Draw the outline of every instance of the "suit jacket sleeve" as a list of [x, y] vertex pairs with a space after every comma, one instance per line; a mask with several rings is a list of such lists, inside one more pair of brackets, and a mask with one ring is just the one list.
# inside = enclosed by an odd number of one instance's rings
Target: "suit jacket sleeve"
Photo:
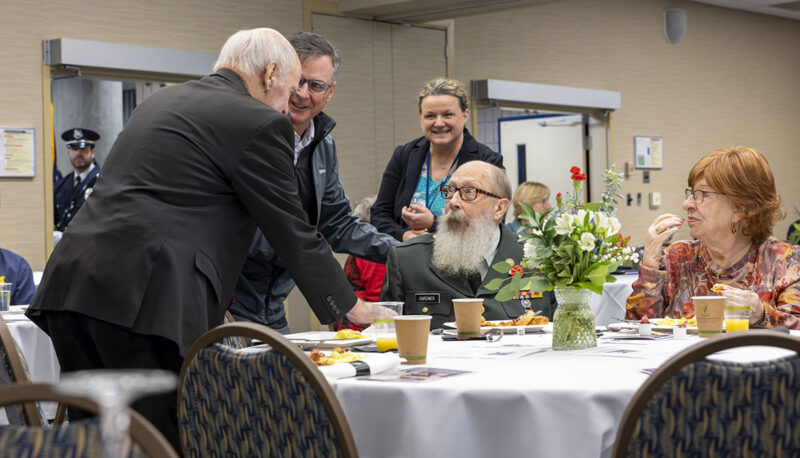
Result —
[[281, 258], [321, 323], [330, 323], [344, 316], [355, 304], [357, 299], [339, 264], [334, 258], [327, 242], [308, 221], [299, 199], [292, 159], [293, 135], [291, 125], [287, 118], [281, 116], [272, 119], [253, 137], [238, 158], [232, 184], [236, 193]]
[[391, 236], [378, 232], [374, 226], [360, 221], [351, 211], [349, 199], [340, 181], [338, 173], [338, 160], [334, 153], [326, 173], [326, 185], [322, 200], [318, 228], [336, 252], [346, 253], [378, 263], [384, 263], [389, 249], [398, 242]]
[[387, 269], [380, 295], [380, 301], [405, 301], [405, 294], [402, 276], [399, 266], [397, 252], [397, 248], [393, 247], [389, 252], [387, 260]]
[[408, 229], [396, 221], [394, 214], [394, 209], [396, 197], [401, 191], [401, 182], [404, 172], [403, 156], [404, 158], [404, 146], [399, 146], [395, 150], [384, 172], [376, 200], [371, 209], [371, 217], [370, 222], [374, 226], [381, 232], [390, 235], [396, 239], [401, 241], [403, 235]]

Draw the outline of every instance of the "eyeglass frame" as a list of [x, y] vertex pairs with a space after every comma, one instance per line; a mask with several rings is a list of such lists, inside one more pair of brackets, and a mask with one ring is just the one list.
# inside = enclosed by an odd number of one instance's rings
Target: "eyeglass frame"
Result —
[[[333, 87], [332, 83], [330, 84], [322, 80], [314, 79], [306, 79], [301, 76], [295, 92], [299, 91], [302, 86], [308, 83], [308, 90], [311, 94], [318, 95], [322, 95], [326, 93]], [[326, 86], [324, 90], [320, 92], [318, 92], [312, 89], [312, 84], [317, 84]]]
[[[500, 199], [504, 198], [500, 196], [473, 186], [468, 186], [458, 187], [448, 184], [439, 186], [439, 191], [441, 195], [445, 200], [449, 200], [453, 198], [457, 192], [462, 200], [467, 202], [471, 202], [476, 200], [479, 193], [495, 198]], [[468, 199], [462, 194], [462, 190], [474, 190], [476, 193], [474, 198]], [[451, 187], [453, 190], [451, 197], [447, 197], [448, 192]]]
[[[685, 188], [684, 192], [685, 194], [685, 198], [687, 199], [691, 196], [695, 202], [695, 203], [699, 205], [703, 203], [705, 199], [707, 194], [714, 195], [714, 194], [725, 195], [724, 193], [714, 191], [694, 190], [691, 188]], [[697, 197], [697, 192], [701, 193], [701, 197], [699, 200]]]

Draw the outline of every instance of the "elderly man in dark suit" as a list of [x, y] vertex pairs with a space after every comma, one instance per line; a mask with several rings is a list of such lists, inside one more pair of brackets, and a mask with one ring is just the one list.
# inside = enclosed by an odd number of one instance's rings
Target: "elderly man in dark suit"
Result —
[[523, 255], [523, 247], [502, 221], [510, 205], [511, 189], [506, 172], [497, 166], [481, 161], [474, 161], [461, 165], [443, 188], [442, 195], [447, 201], [444, 215], [438, 217], [438, 233], [418, 236], [391, 249], [387, 260], [387, 272], [380, 297], [381, 301], [405, 301], [404, 314], [424, 314], [432, 316], [431, 328], [441, 328], [443, 323], [455, 320], [452, 299], [469, 297], [484, 298], [484, 317], [488, 320], [502, 320], [516, 318], [527, 310], [540, 310], [551, 319], [556, 303], [552, 293], [523, 293], [510, 301], [500, 302], [494, 298], [496, 291], [487, 289], [485, 285], [493, 279], [508, 276], [491, 269], [492, 265], [509, 259], [518, 265]]
[[[63, 371], [97, 368], [161, 368], [178, 372], [185, 354], [195, 340], [211, 327], [221, 324], [257, 225], [276, 249], [322, 323], [345, 317], [364, 325], [371, 321], [371, 305], [358, 300], [323, 237], [309, 224], [298, 196], [292, 161], [293, 129], [287, 116], [288, 98], [300, 81], [299, 59], [287, 40], [276, 31], [264, 28], [237, 32], [223, 45], [213, 74], [202, 79], [164, 88], [140, 105], [114, 143], [93, 194], [75, 218], [47, 264], [41, 286], [27, 314], [51, 336]], [[150, 397], [133, 405], [152, 422], [178, 447], [175, 392], [168, 395]]]

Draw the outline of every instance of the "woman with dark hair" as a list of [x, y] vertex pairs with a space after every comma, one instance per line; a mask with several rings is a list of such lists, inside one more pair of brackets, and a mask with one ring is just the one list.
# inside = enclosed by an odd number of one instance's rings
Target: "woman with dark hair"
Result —
[[435, 217], [443, 213], [445, 202], [438, 191], [440, 186], [447, 184], [452, 173], [461, 164], [475, 160], [481, 160], [502, 167], [502, 156], [474, 139], [465, 127], [469, 116], [468, 99], [464, 87], [459, 81], [443, 78], [428, 81], [419, 95], [418, 107], [423, 136], [396, 148], [384, 172], [377, 199], [371, 210], [371, 222], [379, 231], [393, 236], [401, 242], [426, 232], [435, 230]]
[[[725, 285], [721, 291], [728, 305], [748, 306], [750, 313], [750, 325], [754, 327], [784, 326], [800, 330], [800, 254], [795, 246], [775, 239], [771, 235], [776, 222], [785, 217], [769, 165], [761, 153], [748, 147], [738, 146], [733, 148], [716, 151], [702, 158], [690, 171], [683, 208], [687, 214], [686, 220], [670, 213], [657, 217], [648, 230], [643, 257], [639, 269], [639, 277], [627, 302], [627, 317], [633, 319], [668, 316], [675, 318], [695, 313], [692, 296], [710, 295], [712, 287], [718, 283]], [[662, 251], [662, 243], [679, 229], [684, 222], [688, 223], [690, 234], [696, 240], [675, 242]]]

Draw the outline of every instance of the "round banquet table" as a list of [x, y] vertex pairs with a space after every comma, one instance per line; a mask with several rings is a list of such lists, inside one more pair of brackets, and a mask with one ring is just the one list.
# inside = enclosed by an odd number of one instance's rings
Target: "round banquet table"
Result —
[[[700, 340], [693, 334], [684, 339], [669, 338], [656, 341], [616, 341], [611, 338], [619, 334], [606, 332], [598, 341], [598, 348], [573, 351], [552, 351], [550, 334], [506, 335], [498, 342], [476, 341], [443, 341], [440, 336], [430, 336], [427, 367], [470, 371], [456, 376], [417, 383], [367, 380], [363, 378], [342, 379], [331, 383], [348, 419], [361, 457], [477, 457], [500, 456], [585, 457], [610, 456], [619, 422], [629, 401], [648, 376], [643, 370], [656, 368], [672, 356]], [[754, 347], [734, 352], [760, 359], [788, 354], [783, 350]], [[501, 354], [505, 352], [530, 353], [524, 356]], [[401, 370], [420, 366], [401, 366]]]

